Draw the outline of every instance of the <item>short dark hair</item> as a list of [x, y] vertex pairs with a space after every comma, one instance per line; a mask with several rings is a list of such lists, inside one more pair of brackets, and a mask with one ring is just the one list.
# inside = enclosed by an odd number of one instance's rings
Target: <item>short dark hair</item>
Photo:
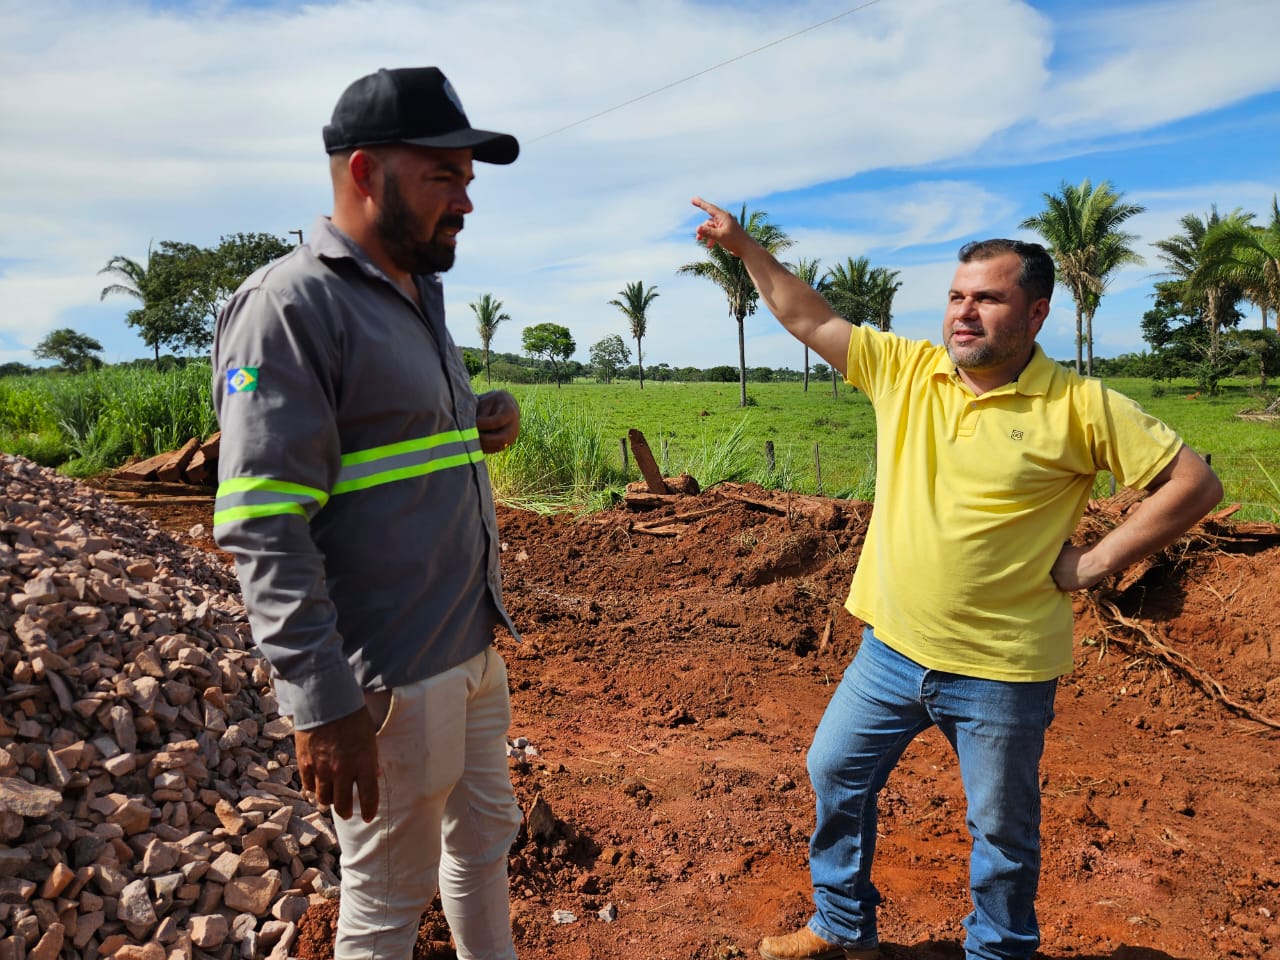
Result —
[[1036, 243], [1002, 238], [994, 238], [967, 243], [959, 250], [958, 259], [961, 263], [991, 259], [1009, 253], [1017, 255], [1021, 262], [1021, 269], [1017, 283], [1033, 301], [1042, 298], [1050, 301], [1055, 281], [1055, 271], [1052, 257], [1042, 245]]

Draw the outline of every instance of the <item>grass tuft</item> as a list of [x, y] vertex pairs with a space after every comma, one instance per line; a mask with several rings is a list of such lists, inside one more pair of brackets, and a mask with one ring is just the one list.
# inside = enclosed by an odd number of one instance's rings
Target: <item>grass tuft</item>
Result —
[[105, 368], [74, 375], [55, 373], [0, 380], [0, 447], [61, 469], [70, 475], [85, 476], [111, 469], [131, 458], [145, 458], [180, 446], [192, 437], [206, 438], [218, 429], [211, 401], [211, 375], [208, 363], [193, 363], [166, 371], [124, 367]]
[[603, 420], [589, 408], [548, 396], [543, 390], [527, 393], [521, 404], [520, 434], [515, 443], [502, 453], [486, 459], [495, 497], [509, 505], [544, 513], [599, 509], [618, 495], [627, 480], [605, 437]]

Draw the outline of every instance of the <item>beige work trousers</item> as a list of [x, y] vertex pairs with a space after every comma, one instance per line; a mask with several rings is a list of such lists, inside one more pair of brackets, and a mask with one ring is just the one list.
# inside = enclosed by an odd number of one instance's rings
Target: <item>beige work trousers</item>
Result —
[[515, 960], [510, 927], [507, 856], [522, 819], [511, 785], [505, 746], [511, 715], [506, 668], [502, 657], [491, 647], [457, 667], [408, 686], [365, 694], [377, 730], [380, 802], [375, 820], [365, 824], [357, 806], [349, 820], [335, 817], [342, 877], [335, 960], [411, 960], [421, 915], [438, 891], [460, 960]]

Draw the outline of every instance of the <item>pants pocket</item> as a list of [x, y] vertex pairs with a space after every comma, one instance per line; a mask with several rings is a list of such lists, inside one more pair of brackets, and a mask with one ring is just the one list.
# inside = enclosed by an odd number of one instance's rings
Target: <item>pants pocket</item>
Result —
[[394, 690], [387, 690], [365, 691], [365, 702], [377, 734], [382, 735], [389, 725], [396, 705], [397, 698]]

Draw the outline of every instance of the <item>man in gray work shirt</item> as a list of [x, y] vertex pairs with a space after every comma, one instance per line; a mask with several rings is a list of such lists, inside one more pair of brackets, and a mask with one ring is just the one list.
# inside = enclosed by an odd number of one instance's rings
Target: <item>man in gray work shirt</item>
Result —
[[292, 715], [301, 781], [322, 807], [332, 806], [341, 847], [342, 888], [335, 959], [411, 960], [420, 915], [438, 890], [461, 958], [513, 959], [505, 858], [522, 819], [511, 788], [504, 746], [510, 715], [505, 665], [491, 645], [496, 625], [515, 631], [502, 603], [495, 515], [484, 455], [504, 450], [518, 435], [519, 408], [503, 390], [476, 397], [445, 323], [440, 273], [451, 267], [476, 161], [508, 165], [519, 153], [514, 137], [472, 128], [449, 81], [435, 67], [377, 71], [349, 85], [323, 132], [334, 189], [334, 215], [318, 219], [307, 243], [248, 278], [219, 316], [213, 349], [214, 395], [222, 432], [214, 532], [219, 545], [234, 554], [255, 641], [272, 667], [282, 712]]

